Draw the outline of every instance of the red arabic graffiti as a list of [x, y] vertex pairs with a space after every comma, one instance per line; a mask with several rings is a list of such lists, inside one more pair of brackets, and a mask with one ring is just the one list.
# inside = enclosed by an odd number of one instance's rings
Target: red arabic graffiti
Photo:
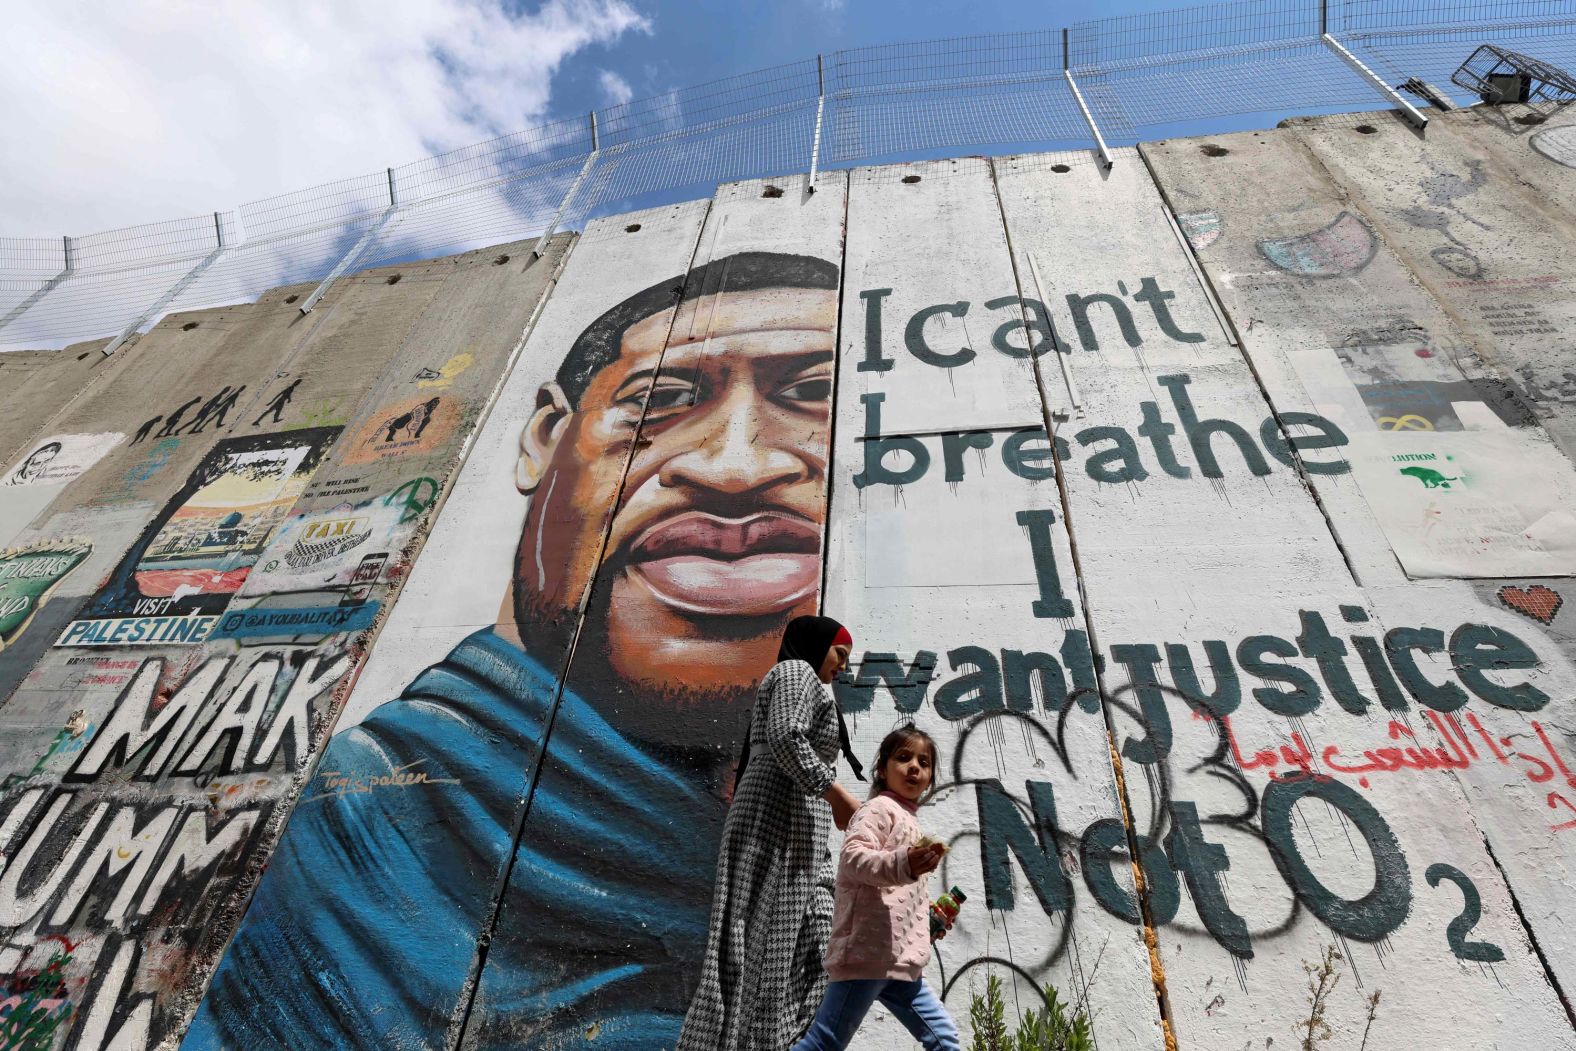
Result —
[[[1360, 763], [1334, 743], [1317, 750], [1305, 741], [1300, 731], [1291, 733], [1291, 743], [1244, 753], [1227, 716], [1219, 717], [1234, 762], [1242, 771], [1263, 770], [1273, 782], [1310, 778], [1320, 781], [1333, 780], [1333, 773], [1357, 776], [1359, 785], [1368, 789], [1370, 775], [1416, 771], [1461, 770], [1481, 761], [1494, 761], [1507, 766], [1517, 759], [1526, 765], [1522, 772], [1529, 782], [1542, 785], [1561, 777], [1567, 786], [1576, 789], [1576, 777], [1555, 747], [1543, 725], [1536, 720], [1529, 722], [1543, 750], [1516, 751], [1512, 736], [1494, 736], [1473, 713], [1465, 713], [1465, 726], [1455, 715], [1428, 711], [1424, 712], [1448, 747], [1417, 743], [1413, 730], [1395, 719], [1388, 722], [1387, 736], [1398, 744], [1363, 750]], [[1546, 797], [1547, 807], [1558, 810], [1562, 805], [1576, 816], [1576, 805], [1552, 790]], [[1552, 831], [1576, 829], [1576, 817], [1550, 826]], [[1479, 751], [1474, 736], [1486, 747], [1487, 756]], [[1195, 716], [1213, 722], [1208, 713], [1198, 712]]]

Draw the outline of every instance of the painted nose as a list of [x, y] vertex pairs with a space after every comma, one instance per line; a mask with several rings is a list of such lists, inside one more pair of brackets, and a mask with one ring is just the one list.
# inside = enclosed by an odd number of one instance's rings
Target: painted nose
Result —
[[802, 478], [809, 474], [806, 465], [794, 452], [761, 441], [757, 412], [769, 410], [752, 396], [738, 396], [717, 404], [708, 415], [707, 425], [699, 429], [698, 441], [693, 448], [669, 458], [658, 471], [659, 483], [668, 488], [686, 487], [707, 489], [734, 495], [743, 494]]

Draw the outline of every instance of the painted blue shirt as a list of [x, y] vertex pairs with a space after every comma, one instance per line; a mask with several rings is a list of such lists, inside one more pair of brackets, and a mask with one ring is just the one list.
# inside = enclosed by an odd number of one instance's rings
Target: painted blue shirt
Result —
[[564, 691], [486, 959], [478, 956], [478, 933], [488, 927], [558, 686], [552, 672], [487, 629], [472, 635], [362, 723], [334, 736], [304, 792], [182, 1046], [187, 1051], [220, 1048], [407, 1048], [444, 1046], [472, 975], [483, 968], [467, 1028], [467, 1046], [579, 1046], [593, 1035], [596, 1048], [642, 1049], [674, 1046], [704, 948], [722, 803], [683, 762], [664, 761], [622, 736], [577, 694]]

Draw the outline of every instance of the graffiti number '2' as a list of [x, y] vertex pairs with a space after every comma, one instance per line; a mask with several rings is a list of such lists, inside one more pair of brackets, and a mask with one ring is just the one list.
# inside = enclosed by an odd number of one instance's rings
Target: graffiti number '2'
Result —
[[1444, 863], [1435, 863], [1426, 870], [1425, 878], [1430, 887], [1437, 887], [1441, 881], [1448, 880], [1460, 888], [1464, 899], [1462, 912], [1449, 923], [1446, 933], [1447, 944], [1457, 959], [1483, 963], [1502, 962], [1505, 958], [1503, 951], [1497, 946], [1486, 942], [1465, 940], [1481, 916], [1481, 902], [1479, 893], [1469, 877], [1454, 866]]

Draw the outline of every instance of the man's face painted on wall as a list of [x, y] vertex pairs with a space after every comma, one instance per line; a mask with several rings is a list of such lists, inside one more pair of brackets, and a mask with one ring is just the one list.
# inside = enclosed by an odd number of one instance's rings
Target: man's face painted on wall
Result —
[[31, 481], [41, 474], [44, 468], [59, 455], [60, 445], [52, 443], [41, 447], [32, 453], [16, 471], [16, 479]]
[[[545, 388], [522, 441], [521, 483], [534, 494], [516, 561], [515, 615], [525, 643], [561, 644], [587, 582], [600, 563], [601, 575], [576, 660], [578, 670], [602, 664], [615, 680], [684, 709], [734, 698], [770, 665], [787, 618], [816, 610], [838, 297], [832, 290], [779, 288], [702, 297], [646, 318], [625, 332], [618, 359], [597, 372], [574, 407], [554, 384]], [[605, 517], [629, 453], [649, 388], [650, 403], [604, 556], [600, 557]]]

